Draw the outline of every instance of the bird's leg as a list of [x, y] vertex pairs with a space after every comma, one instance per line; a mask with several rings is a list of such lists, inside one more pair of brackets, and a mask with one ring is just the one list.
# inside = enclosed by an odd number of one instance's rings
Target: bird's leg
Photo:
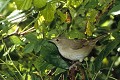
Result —
[[81, 66], [81, 62], [78, 61], [76, 62], [69, 67], [69, 74], [71, 77], [71, 79], [69, 80], [74, 80], [75, 78], [75, 74], [78, 72], [82, 73], [80, 74], [81, 76], [81, 80], [85, 80], [85, 76], [84, 71]]
[[73, 69], [71, 68], [76, 68], [78, 66], [75, 66], [79, 64], [80, 66], [80, 62], [78, 61], [74, 63], [69, 67], [69, 70]]

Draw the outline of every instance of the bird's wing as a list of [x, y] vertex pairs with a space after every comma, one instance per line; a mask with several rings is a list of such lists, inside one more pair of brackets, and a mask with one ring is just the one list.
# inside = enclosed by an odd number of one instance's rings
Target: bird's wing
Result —
[[85, 39], [77, 40], [73, 40], [69, 41], [70, 43], [69, 44], [70, 48], [74, 49], [75, 50], [79, 49], [88, 45], [91, 46], [95, 46], [96, 42], [106, 36], [107, 35], [102, 35], [104, 36], [100, 36], [94, 39], [87, 40]]
[[83, 39], [79, 40], [73, 40], [69, 41], [72, 43], [69, 43], [70, 45], [69, 44], [70, 48], [71, 48], [75, 50], [79, 49], [89, 44], [89, 43], [86, 39]]

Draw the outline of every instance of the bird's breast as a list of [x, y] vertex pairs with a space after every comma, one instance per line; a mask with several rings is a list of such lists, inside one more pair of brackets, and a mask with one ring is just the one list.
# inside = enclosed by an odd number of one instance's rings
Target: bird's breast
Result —
[[65, 58], [69, 59], [70, 60], [74, 60], [72, 61], [78, 60], [82, 61], [84, 58], [85, 57], [90, 53], [92, 49], [88, 47], [89, 48], [84, 47], [86, 48], [82, 48], [80, 49], [74, 50], [70, 48], [58, 48], [61, 55]]

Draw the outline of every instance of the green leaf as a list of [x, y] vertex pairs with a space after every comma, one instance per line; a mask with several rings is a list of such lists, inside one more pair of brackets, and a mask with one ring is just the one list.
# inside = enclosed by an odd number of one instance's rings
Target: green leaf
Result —
[[32, 43], [30, 43], [26, 45], [24, 49], [24, 53], [31, 53], [32, 52], [34, 48], [34, 44]]
[[32, 0], [14, 0], [15, 4], [17, 5], [17, 9], [23, 10], [27, 10], [31, 8], [32, 4]]
[[48, 73], [45, 72], [45, 70], [50, 70], [55, 67], [51, 64], [50, 64], [44, 60], [40, 55], [39, 58], [37, 58], [34, 62], [34, 64], [37, 69], [37, 70], [41, 71], [41, 72], [43, 75]]
[[89, 9], [88, 13], [86, 15], [88, 18], [90, 22], [95, 22], [96, 20], [96, 14], [99, 12], [97, 10], [93, 9]]
[[85, 33], [89, 36], [93, 35], [92, 34], [93, 26], [90, 22], [89, 20], [87, 23], [87, 24]]
[[4, 46], [2, 43], [0, 46], [0, 52], [3, 50]]
[[60, 10], [57, 10], [57, 14], [59, 15], [62, 22], [65, 22], [66, 18], [66, 14], [65, 16]]
[[18, 44], [23, 44], [23, 43], [18, 36], [11, 36], [10, 38], [11, 42], [12, 42], [17, 45]]
[[42, 16], [43, 15], [46, 22], [51, 22], [54, 18], [54, 14], [56, 10], [56, 4], [50, 3], [51, 2], [47, 3], [47, 4], [44, 10], [41, 11]]
[[118, 26], [117, 26], [120, 31], [120, 20], [118, 23]]
[[41, 8], [45, 6], [47, 2], [47, 0], [33, 0], [33, 5], [38, 8]]
[[72, 31], [68, 32], [68, 35], [69, 37], [74, 39], [75, 38], [81, 39], [85, 38], [85, 34], [77, 30], [70, 30]]
[[0, 12], [5, 8], [10, 1], [11, 0], [0, 0]]
[[88, 0], [90, 1], [86, 4], [85, 8], [89, 8], [87, 9], [91, 8], [95, 8], [98, 4], [98, 0]]
[[71, 5], [75, 7], [76, 8], [81, 5], [81, 3], [84, 1], [82, 0], [69, 0], [70, 4]]
[[35, 53], [37, 53], [41, 50], [41, 46], [44, 44], [42, 44], [43, 40], [38, 40], [35, 42], [34, 49]]
[[96, 72], [98, 72], [101, 67], [102, 63], [102, 60], [109, 55], [109, 54], [120, 42], [119, 40], [114, 40], [110, 42], [109, 43], [105, 48], [105, 49], [102, 50], [99, 55], [94, 62], [95, 73]]
[[61, 58], [59, 53], [55, 45], [51, 43], [46, 42], [43, 47], [42, 47], [40, 52], [42, 57], [43, 57], [44, 60], [53, 65], [57, 67], [63, 68], [64, 69], [68, 69], [68, 64]]
[[115, 6], [108, 12], [108, 15], [112, 14], [115, 15], [119, 13], [119, 12], [116, 11], [120, 11], [120, 4]]
[[57, 75], [61, 73], [67, 71], [65, 69], [57, 68], [55, 72], [53, 73], [56, 75]]
[[36, 34], [30, 33], [25, 36], [27, 40], [29, 40], [31, 42], [36, 42], [37, 40], [37, 36], [35, 35]]

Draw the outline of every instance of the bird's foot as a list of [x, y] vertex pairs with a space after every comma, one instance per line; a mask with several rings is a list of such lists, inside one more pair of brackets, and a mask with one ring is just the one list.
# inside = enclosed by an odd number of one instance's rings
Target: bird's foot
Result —
[[77, 68], [77, 65], [80, 65], [80, 62], [78, 61], [76, 62], [69, 67], [69, 71], [70, 70], [73, 68]]

